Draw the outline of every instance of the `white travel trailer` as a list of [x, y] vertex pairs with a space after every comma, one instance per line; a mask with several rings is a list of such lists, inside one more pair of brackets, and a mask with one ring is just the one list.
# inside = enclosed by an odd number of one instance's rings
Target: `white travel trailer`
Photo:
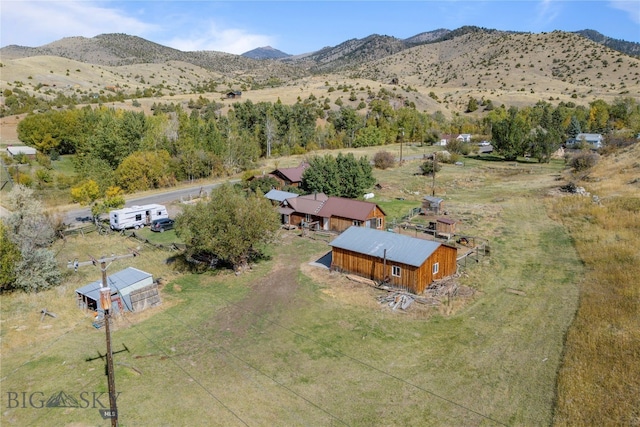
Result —
[[121, 230], [129, 228], [133, 228], [138, 229], [151, 224], [151, 222], [155, 220], [169, 217], [166, 207], [164, 205], [154, 204], [148, 204], [150, 205], [135, 206], [114, 210], [109, 213], [110, 225], [111, 229], [116, 230]]

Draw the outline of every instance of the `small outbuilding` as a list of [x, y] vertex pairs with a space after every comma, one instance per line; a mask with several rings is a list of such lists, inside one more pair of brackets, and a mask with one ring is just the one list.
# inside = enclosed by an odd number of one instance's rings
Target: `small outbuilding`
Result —
[[437, 215], [443, 210], [443, 199], [438, 197], [430, 196], [425, 196], [422, 203], [422, 207], [425, 213], [425, 214], [430, 213]]
[[[112, 309], [113, 313], [127, 311], [134, 312], [141, 311], [147, 308], [160, 305], [161, 301], [158, 288], [151, 274], [133, 267], [129, 267], [107, 277], [107, 284], [111, 291]], [[76, 297], [78, 306], [83, 309], [95, 311], [102, 310], [100, 302], [100, 291], [102, 287], [102, 280], [100, 279], [76, 290]]]
[[436, 231], [437, 235], [446, 237], [451, 238], [456, 232], [456, 221], [452, 219], [448, 218], [436, 218]]
[[15, 146], [11, 145], [6, 148], [8, 155], [12, 158], [19, 155], [24, 155], [31, 159], [35, 159], [37, 152], [35, 148], [27, 146]]
[[437, 242], [369, 228], [353, 226], [348, 229], [330, 243], [332, 250], [331, 269], [347, 273], [352, 273], [387, 285], [404, 289], [415, 294], [421, 294], [435, 280], [454, 275], [457, 269], [457, 248]]

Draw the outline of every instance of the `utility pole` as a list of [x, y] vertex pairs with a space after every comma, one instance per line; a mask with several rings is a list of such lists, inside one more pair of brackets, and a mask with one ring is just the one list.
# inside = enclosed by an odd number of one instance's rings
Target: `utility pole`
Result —
[[432, 183], [432, 197], [435, 197], [435, 182], [436, 178], [437, 160], [437, 153], [433, 153], [433, 160]]
[[118, 423], [115, 383], [115, 378], [113, 364], [113, 354], [111, 344], [110, 322], [112, 305], [111, 296], [111, 290], [108, 285], [107, 274], [107, 269], [112, 261], [119, 259], [138, 256], [138, 252], [132, 250], [132, 253], [124, 255], [112, 256], [107, 258], [103, 257], [99, 260], [89, 255], [91, 260], [86, 262], [79, 263], [77, 260], [73, 262], [69, 261], [66, 267], [74, 268], [76, 272], [79, 266], [91, 264], [96, 265], [100, 264], [101, 274], [100, 305], [104, 311], [106, 340], [106, 357], [108, 384], [109, 404], [110, 404], [109, 415], [112, 427], [117, 427]]
[[108, 387], [110, 408], [111, 427], [117, 427], [118, 422], [114, 373], [113, 362], [113, 355], [111, 347], [110, 320], [111, 314], [110, 316], [112, 302], [111, 299], [111, 289], [108, 287], [106, 271], [107, 267], [106, 263], [103, 259], [100, 266], [102, 274], [102, 286], [100, 290], [100, 297], [101, 305], [104, 311], [106, 338], [106, 356], [108, 383]]
[[400, 142], [400, 157], [399, 162], [401, 166], [403, 161], [402, 156], [403, 158], [402, 152], [404, 136], [404, 129], [405, 128], [401, 127], [399, 129], [401, 133]]

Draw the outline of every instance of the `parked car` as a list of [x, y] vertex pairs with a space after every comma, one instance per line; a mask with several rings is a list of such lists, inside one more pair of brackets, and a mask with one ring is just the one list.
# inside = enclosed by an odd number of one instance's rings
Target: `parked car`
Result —
[[154, 220], [151, 225], [150, 229], [155, 232], [163, 232], [166, 230], [170, 230], [174, 228], [174, 220], [169, 218], [164, 218], [162, 219]]

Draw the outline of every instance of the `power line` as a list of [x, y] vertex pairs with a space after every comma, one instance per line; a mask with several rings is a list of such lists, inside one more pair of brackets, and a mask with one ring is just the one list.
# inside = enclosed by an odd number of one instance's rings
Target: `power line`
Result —
[[19, 370], [25, 366], [31, 363], [37, 359], [46, 351], [68, 334], [74, 331], [77, 326], [86, 321], [86, 319], [81, 319], [74, 325], [68, 330], [57, 337], [45, 347], [31, 358], [14, 369], [9, 373], [0, 379], [0, 383], [4, 381], [13, 375]]
[[250, 425], [246, 422], [237, 414], [221, 400], [216, 396], [199, 381], [195, 378], [185, 369], [172, 357], [157, 344], [149, 337], [139, 328], [123, 316], [128, 323], [133, 326], [135, 330], [148, 340], [153, 346], [165, 355], [167, 359], [171, 361], [172, 363], [192, 380], [200, 387], [211, 397], [215, 400], [224, 408], [229, 412], [236, 418], [244, 425], [248, 427]]
[[455, 401], [440, 395], [432, 391], [385, 371], [336, 349], [330, 348], [319, 342], [307, 336], [290, 329], [274, 321], [269, 319], [264, 315], [257, 314], [250, 310], [248, 310], [233, 302], [223, 297], [220, 297], [231, 305], [234, 305], [247, 312], [295, 335], [312, 342], [337, 354], [345, 357], [368, 368], [372, 369], [382, 374], [406, 384], [417, 389], [453, 405], [500, 425], [506, 426], [508, 425], [504, 423], [463, 405]]
[[[281, 387], [300, 398], [309, 404], [320, 410], [332, 418], [341, 423], [348, 426], [349, 424], [328, 411], [299, 393], [267, 374], [257, 367], [246, 361], [234, 353], [222, 346], [214, 343], [215, 347], [222, 350], [262, 375], [268, 378], [276, 384]], [[167, 314], [177, 321], [183, 324], [185, 328], [190, 330], [201, 339], [201, 334], [198, 334], [197, 331], [187, 325], [178, 318], [167, 312]], [[212, 342], [208, 338], [207, 341]]]

